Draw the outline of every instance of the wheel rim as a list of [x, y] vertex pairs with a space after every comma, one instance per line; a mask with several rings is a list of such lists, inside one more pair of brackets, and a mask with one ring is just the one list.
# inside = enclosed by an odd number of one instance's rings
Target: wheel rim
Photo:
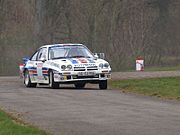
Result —
[[25, 85], [27, 86], [29, 83], [29, 74], [27, 72], [25, 75]]

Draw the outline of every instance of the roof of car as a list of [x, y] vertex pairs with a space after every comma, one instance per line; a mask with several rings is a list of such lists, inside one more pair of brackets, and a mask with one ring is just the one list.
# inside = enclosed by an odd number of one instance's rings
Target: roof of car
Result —
[[60, 46], [69, 46], [78, 45], [85, 46], [83, 44], [75, 43], [67, 43], [63, 44], [56, 44], [44, 45], [39, 48], [42, 48], [47, 47]]

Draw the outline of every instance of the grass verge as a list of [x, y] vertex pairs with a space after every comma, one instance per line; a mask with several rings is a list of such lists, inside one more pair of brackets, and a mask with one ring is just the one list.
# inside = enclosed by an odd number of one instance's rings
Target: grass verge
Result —
[[[180, 71], [180, 66], [176, 66], [170, 67], [172, 66], [166, 67], [149, 67], [145, 65], [145, 67], [144, 71]], [[133, 69], [128, 69], [130, 70], [121, 70], [121, 72], [134, 72], [137, 70]]]
[[110, 81], [110, 86], [113, 88], [123, 89], [126, 92], [130, 92], [142, 94], [150, 96], [154, 96], [167, 99], [175, 99], [180, 101], [180, 77], [165, 77], [167, 78], [162, 78], [144, 79], [139, 79], [141, 80], [136, 79], [130, 80], [114, 80]]
[[172, 67], [145, 67], [145, 71], [176, 71], [180, 70], [180, 66], [176, 66]]
[[0, 135], [48, 135], [48, 133], [46, 133], [46, 132], [39, 129], [35, 127], [30, 126], [26, 124], [25, 124], [19, 120], [15, 118], [9, 114], [6, 113], [0, 109]]

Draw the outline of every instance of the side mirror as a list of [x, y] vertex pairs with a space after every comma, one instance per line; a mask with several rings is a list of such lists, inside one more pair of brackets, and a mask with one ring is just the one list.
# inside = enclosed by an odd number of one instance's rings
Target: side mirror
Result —
[[96, 52], [94, 55], [97, 60], [99, 57]]
[[44, 63], [46, 60], [47, 59], [43, 57], [39, 60], [42, 61]]
[[105, 54], [103, 53], [94, 53], [95, 58], [105, 59]]

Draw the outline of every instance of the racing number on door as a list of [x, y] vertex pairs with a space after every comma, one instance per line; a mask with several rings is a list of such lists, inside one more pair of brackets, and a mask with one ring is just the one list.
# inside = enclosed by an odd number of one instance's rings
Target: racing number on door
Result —
[[37, 63], [37, 72], [38, 78], [41, 77], [43, 77], [42, 71], [43, 63], [39, 62], [41, 63]]
[[38, 55], [37, 61], [36, 65], [37, 63], [37, 76], [38, 82], [40, 82], [44, 80], [43, 71], [42, 70], [44, 62], [47, 60], [47, 48], [41, 48]]

